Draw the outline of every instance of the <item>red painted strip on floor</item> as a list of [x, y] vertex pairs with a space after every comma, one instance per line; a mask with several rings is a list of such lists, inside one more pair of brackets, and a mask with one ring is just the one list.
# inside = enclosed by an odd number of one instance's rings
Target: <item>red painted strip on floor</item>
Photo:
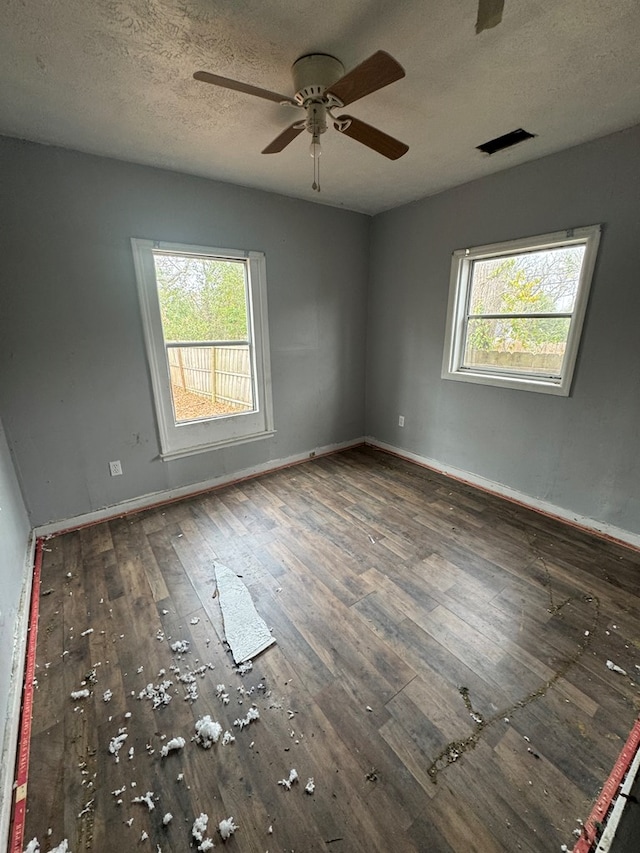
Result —
[[583, 833], [573, 849], [573, 853], [588, 853], [595, 845], [600, 835], [596, 823], [603, 824], [605, 821], [613, 800], [616, 796], [620, 786], [632, 763], [640, 745], [640, 718], [634, 725], [609, 777], [604, 785], [600, 794], [584, 826]]
[[35, 559], [33, 573], [29, 620], [22, 707], [17, 756], [14, 808], [12, 819], [12, 834], [8, 853], [22, 853], [24, 844], [24, 836], [26, 813], [26, 803], [33, 704], [40, 589], [40, 582], [42, 562], [43, 539], [39, 538], [36, 543]]

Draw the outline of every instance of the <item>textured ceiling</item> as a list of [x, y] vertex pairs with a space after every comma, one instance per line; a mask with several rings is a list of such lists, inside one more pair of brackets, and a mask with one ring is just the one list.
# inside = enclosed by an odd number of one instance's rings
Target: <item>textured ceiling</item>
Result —
[[[233, 0], [0, 0], [0, 133], [213, 178], [370, 213], [381, 211], [640, 122], [640, 10], [637, 0], [506, 0], [502, 24], [475, 35], [477, 0]], [[192, 72], [201, 69], [292, 95], [290, 65], [299, 56], [313, 51], [334, 54], [349, 70], [379, 48], [390, 52], [406, 68], [406, 78], [351, 105], [349, 112], [410, 144], [410, 151], [394, 163], [332, 130], [323, 137], [322, 194], [312, 192], [312, 166], [306, 133], [278, 155], [260, 155], [261, 149], [298, 116], [288, 107], [193, 81]], [[538, 136], [516, 148], [487, 157], [474, 146], [521, 126]]]

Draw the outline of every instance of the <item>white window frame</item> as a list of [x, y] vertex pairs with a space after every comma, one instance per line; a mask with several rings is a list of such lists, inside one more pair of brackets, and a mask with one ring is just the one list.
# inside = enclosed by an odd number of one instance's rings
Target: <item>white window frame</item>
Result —
[[[269, 437], [274, 434], [271, 383], [266, 288], [266, 260], [263, 252], [206, 247], [131, 238], [147, 356], [150, 370], [161, 451], [160, 455], [163, 460], [170, 460], [227, 446]], [[255, 411], [175, 424], [168, 363], [166, 356], [153, 254], [154, 250], [171, 253], [210, 257], [217, 260], [239, 260], [245, 263], [248, 286], [248, 336], [253, 367]]]
[[[441, 378], [564, 396], [569, 396], [601, 233], [601, 225], [593, 225], [558, 232], [482, 246], [457, 250], [453, 254], [452, 259], [442, 372]], [[473, 266], [473, 261], [572, 245], [585, 245], [585, 252], [574, 307], [571, 313], [567, 344], [560, 377], [501, 368], [463, 367], [464, 352]]]

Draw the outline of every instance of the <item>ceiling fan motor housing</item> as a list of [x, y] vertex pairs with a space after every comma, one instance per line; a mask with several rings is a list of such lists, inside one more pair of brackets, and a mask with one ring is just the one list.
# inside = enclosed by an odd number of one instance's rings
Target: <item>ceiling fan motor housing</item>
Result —
[[344, 67], [341, 62], [332, 56], [324, 54], [310, 54], [299, 58], [293, 65], [292, 70], [295, 91], [295, 99], [299, 104], [304, 105], [310, 101], [321, 98], [326, 89], [339, 80], [344, 74]]

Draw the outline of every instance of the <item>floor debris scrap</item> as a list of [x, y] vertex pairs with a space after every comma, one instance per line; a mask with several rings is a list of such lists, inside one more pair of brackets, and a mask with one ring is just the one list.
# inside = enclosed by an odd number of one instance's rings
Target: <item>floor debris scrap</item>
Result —
[[240, 665], [254, 658], [275, 642], [264, 620], [257, 613], [247, 586], [232, 570], [217, 562], [215, 568], [218, 591], [218, 598], [223, 617], [226, 640], [231, 648], [235, 662]]

